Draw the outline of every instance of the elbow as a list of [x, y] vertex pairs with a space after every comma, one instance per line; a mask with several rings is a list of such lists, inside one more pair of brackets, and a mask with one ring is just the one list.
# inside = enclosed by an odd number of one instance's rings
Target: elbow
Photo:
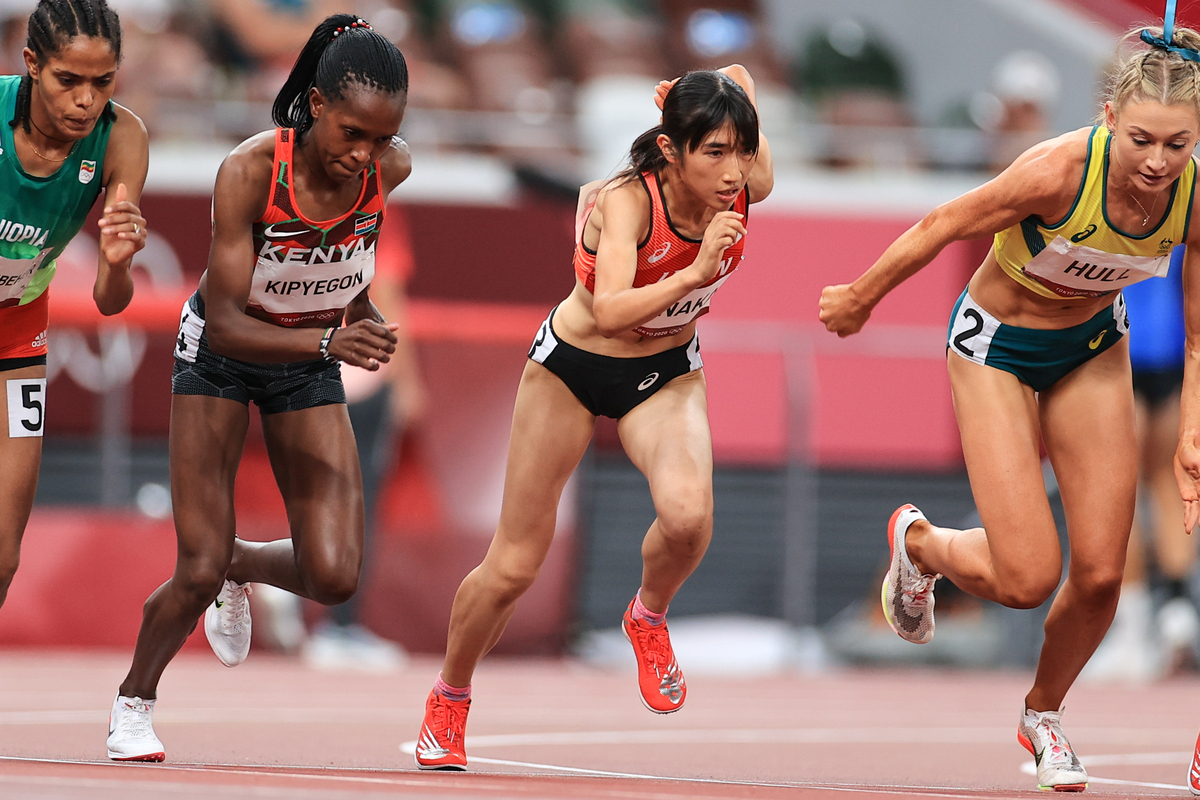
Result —
[[604, 303], [597, 301], [593, 307], [593, 316], [597, 331], [605, 338], [613, 338], [623, 333], [626, 329], [625, 327], [616, 325], [611, 312]]

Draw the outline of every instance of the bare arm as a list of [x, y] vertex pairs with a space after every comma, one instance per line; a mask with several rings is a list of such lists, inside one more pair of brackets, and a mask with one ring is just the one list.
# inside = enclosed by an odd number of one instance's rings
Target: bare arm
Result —
[[115, 106], [117, 118], [110, 133], [104, 159], [105, 208], [99, 223], [100, 239], [96, 280], [93, 289], [94, 302], [102, 314], [109, 316], [124, 310], [132, 299], [134, 288], [130, 270], [134, 255], [146, 245], [146, 222], [139, 207], [148, 167], [148, 137], [145, 127], [137, 116], [121, 106]]
[[872, 310], [891, 290], [929, 264], [952, 241], [983, 237], [1001, 231], [1032, 215], [1054, 220], [1066, 211], [1077, 190], [1079, 174], [1086, 147], [1076, 131], [1029, 150], [996, 178], [935, 209], [896, 240], [866, 272], [851, 284], [826, 287], [822, 292], [819, 317], [827, 329], [843, 337], [858, 332], [866, 322]]
[[602, 192], [595, 208], [601, 212], [602, 226], [597, 250], [593, 308], [597, 329], [606, 337], [616, 336], [655, 318], [673, 303], [716, 276], [724, 250], [734, 243], [738, 234], [745, 235], [741, 214], [730, 211], [719, 212], [708, 225], [697, 258], [692, 264], [656, 283], [637, 288], [633, 286], [637, 265], [637, 245], [649, 213], [649, 200], [637, 184], [629, 183]]
[[1200, 209], [1193, 208], [1183, 265], [1183, 281], [1185, 336], [1184, 374], [1181, 398], [1180, 438], [1174, 464], [1175, 472], [1185, 510], [1184, 531], [1190, 534], [1200, 519]]

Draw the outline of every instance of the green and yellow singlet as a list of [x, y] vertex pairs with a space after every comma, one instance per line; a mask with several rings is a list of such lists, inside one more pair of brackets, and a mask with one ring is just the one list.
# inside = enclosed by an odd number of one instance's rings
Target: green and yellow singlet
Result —
[[1164, 277], [1168, 272], [1171, 249], [1186, 240], [1196, 181], [1196, 161], [1190, 158], [1181, 176], [1170, 187], [1166, 214], [1158, 225], [1140, 236], [1119, 230], [1108, 218], [1106, 199], [1110, 135], [1109, 129], [1097, 125], [1090, 135], [1084, 173], [1074, 203], [1064, 220], [1050, 226], [1034, 215], [994, 235], [994, 253], [1001, 268], [1019, 284], [1044, 297], [1100, 297], [1149, 277]]

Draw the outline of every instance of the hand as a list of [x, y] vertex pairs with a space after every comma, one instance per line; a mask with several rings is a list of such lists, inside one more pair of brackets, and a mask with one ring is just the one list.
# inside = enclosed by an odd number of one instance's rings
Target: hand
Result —
[[717, 213], [707, 226], [700, 248], [700, 252], [694, 263], [689, 267], [700, 281], [701, 286], [717, 277], [725, 250], [747, 234], [743, 223], [744, 215], [733, 211], [723, 211]]
[[146, 246], [146, 221], [141, 215], [139, 208], [127, 200], [127, 190], [124, 184], [120, 182], [115, 189], [113, 201], [105, 206], [103, 216], [99, 219], [100, 237], [100, 248], [110, 266], [126, 263], [135, 254]]
[[664, 80], [659, 82], [655, 90], [656, 94], [655, 99], [656, 104], [660, 111], [662, 110], [666, 96], [670, 90], [678, 80], [678, 78], [671, 80]]
[[1184, 532], [1190, 535], [1200, 518], [1200, 495], [1197, 490], [1197, 485], [1200, 480], [1200, 453], [1194, 440], [1181, 439], [1174, 460], [1174, 471], [1185, 511]]
[[387, 363], [395, 349], [397, 339], [395, 331], [400, 327], [395, 323], [384, 325], [369, 319], [361, 319], [346, 327], [336, 329], [327, 347], [328, 352], [342, 362], [372, 371], [379, 370], [381, 363]]
[[819, 304], [819, 319], [829, 331], [837, 333], [839, 337], [845, 337], [858, 332], [865, 324], [870, 316], [872, 308], [861, 301], [851, 284], [826, 286], [822, 292]]

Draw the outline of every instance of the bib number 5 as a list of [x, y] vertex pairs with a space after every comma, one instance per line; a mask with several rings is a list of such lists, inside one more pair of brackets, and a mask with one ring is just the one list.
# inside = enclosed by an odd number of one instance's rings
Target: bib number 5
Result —
[[9, 438], [41, 437], [44, 430], [46, 378], [27, 378], [7, 380], [7, 398]]

